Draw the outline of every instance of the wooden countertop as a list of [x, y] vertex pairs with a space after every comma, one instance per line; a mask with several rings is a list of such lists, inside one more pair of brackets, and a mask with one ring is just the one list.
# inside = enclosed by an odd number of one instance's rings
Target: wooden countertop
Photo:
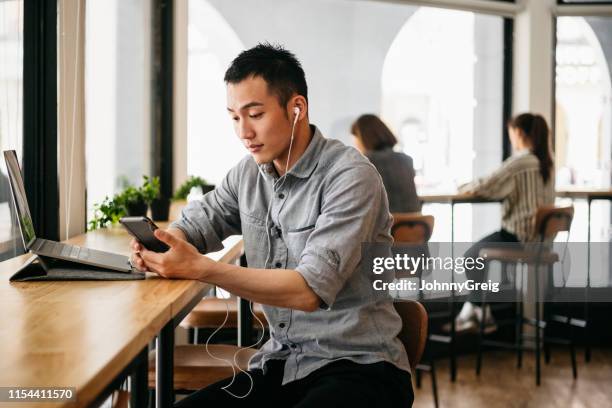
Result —
[[471, 193], [445, 192], [438, 193], [424, 193], [423, 195], [419, 195], [418, 198], [425, 203], [476, 203], [499, 202], [500, 200], [496, 199], [492, 199], [479, 196]]
[[[30, 255], [23, 255], [0, 263], [0, 363], [0, 387], [76, 387], [77, 401], [58, 404], [43, 403], [39, 406], [87, 406], [119, 374], [171, 319], [205, 290], [207, 285], [199, 281], [162, 279], [152, 274], [147, 274], [147, 279], [138, 281], [85, 281], [9, 282], [9, 278]], [[128, 255], [129, 236], [120, 226], [84, 234], [66, 241], [70, 243]], [[208, 256], [225, 263], [236, 259], [242, 251], [242, 239], [236, 236], [224, 240], [225, 249]], [[32, 403], [12, 403], [0, 402], [0, 406], [37, 406]]]
[[[485, 198], [469, 193], [447, 192], [437, 192], [433, 193], [424, 193], [418, 197], [425, 203], [472, 203], [493, 202], [502, 201]], [[558, 197], [590, 199], [607, 199], [612, 200], [612, 189], [606, 188], [584, 188], [576, 187], [574, 188], [563, 188], [556, 191], [555, 194]]]

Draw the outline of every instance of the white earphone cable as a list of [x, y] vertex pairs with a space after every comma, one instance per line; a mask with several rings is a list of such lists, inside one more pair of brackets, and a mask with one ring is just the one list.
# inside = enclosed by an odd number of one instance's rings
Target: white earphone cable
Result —
[[[253, 311], [252, 302], [248, 302], [251, 315], [257, 320], [261, 329], [261, 335], [255, 344], [244, 347], [240, 347], [233, 356], [233, 362], [222, 358], [217, 357], [211, 354], [209, 350], [209, 343], [212, 338], [226, 323], [229, 317], [229, 307], [226, 303], [226, 316], [223, 322], [207, 339], [205, 348], [207, 353], [213, 358], [219, 361], [223, 361], [232, 367], [232, 379], [229, 383], [221, 388], [235, 398], [242, 399], [248, 397], [252, 391], [254, 384], [253, 377], [239, 366], [237, 359], [239, 353], [244, 350], [256, 347], [262, 342], [265, 334], [265, 328], [263, 323]], [[234, 383], [236, 376], [236, 368], [248, 376], [250, 383], [249, 390], [242, 396], [237, 395], [227, 389]], [[282, 179], [281, 185], [277, 188], [279, 189], [284, 185], [290, 161], [292, 146], [294, 139], [295, 126], [299, 117], [300, 109], [296, 108], [294, 121], [292, 126], [290, 143], [287, 160], [284, 174], [273, 184], [275, 185]], [[272, 200], [270, 200], [266, 214], [266, 230], [268, 253], [265, 263], [265, 267], [267, 268], [271, 253], [271, 241], [268, 226], [268, 220], [270, 218], [270, 212], [272, 205]], [[250, 365], [252, 356], [248, 363]]]

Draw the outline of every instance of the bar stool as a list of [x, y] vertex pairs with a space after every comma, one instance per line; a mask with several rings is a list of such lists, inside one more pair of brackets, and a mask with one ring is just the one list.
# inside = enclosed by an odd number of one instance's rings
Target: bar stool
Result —
[[[227, 361], [234, 363], [234, 356], [236, 356], [237, 369], [247, 370], [250, 358], [255, 354], [256, 350], [249, 348], [242, 349], [236, 345], [218, 344], [201, 345], [195, 344], [174, 346], [174, 389], [182, 392], [198, 390], [232, 375], [234, 371]], [[237, 327], [237, 300], [235, 297], [226, 299], [212, 298], [203, 298], [179, 325], [185, 328], [191, 328], [195, 329], [194, 343], [197, 343], [197, 329], [202, 328], [216, 329], [222, 325], [227, 315], [226, 327]], [[155, 388], [155, 352], [151, 351], [149, 355], [149, 388]], [[262, 323], [267, 327], [267, 322], [260, 304], [254, 304], [253, 311]], [[259, 323], [254, 318], [253, 326], [260, 328]]]
[[[246, 349], [240, 350], [239, 346], [220, 344], [209, 344], [207, 353], [206, 345], [176, 345], [174, 351], [174, 389], [182, 392], [198, 390], [219, 381], [232, 376], [234, 372], [228, 361], [234, 364], [234, 356], [236, 356], [237, 367], [242, 370], [246, 371], [251, 357], [255, 354], [256, 350], [252, 349]], [[148, 380], [149, 388], [155, 388], [155, 372], [156, 366], [154, 350], [149, 353], [149, 363]], [[240, 371], [236, 368], [236, 372]]]
[[[237, 328], [238, 324], [238, 312], [237, 299], [234, 297], [224, 299], [213, 297], [205, 297], [194, 308], [183, 320], [180, 324], [181, 328], [192, 329], [194, 333], [193, 340], [193, 344], [198, 344], [199, 329], [216, 329], [222, 325], [227, 315], [227, 320], [224, 326], [226, 328]], [[261, 304], [252, 304], [253, 311], [259, 320], [263, 323], [264, 327], [267, 327], [267, 322]], [[257, 319], [253, 319], [253, 328], [259, 329], [260, 325]]]
[[[430, 215], [423, 215], [420, 213], [393, 213], [394, 222], [391, 231], [395, 243], [406, 244], [422, 245], [424, 251], [428, 254], [427, 244], [432, 234], [434, 225], [434, 217]], [[413, 369], [417, 387], [421, 388], [421, 372], [426, 371], [431, 373], [432, 390], [435, 406], [438, 406], [438, 397], [435, 364], [433, 358], [428, 358], [428, 364], [417, 364]], [[397, 274], [397, 278], [408, 277], [417, 277], [419, 289], [421, 285], [423, 269], [412, 275], [407, 275]], [[425, 331], [424, 340], [424, 347], [427, 341], [440, 341], [437, 337], [428, 336]], [[419, 290], [418, 295], [419, 302], [423, 300], [422, 292]], [[396, 304], [396, 309], [401, 306], [401, 301]]]
[[[540, 385], [541, 379], [541, 367], [540, 362], [541, 342], [569, 345], [573, 376], [577, 377], [575, 350], [573, 337], [570, 332], [570, 340], [547, 337], [543, 336], [541, 332], [546, 328], [547, 320], [541, 319], [540, 302], [540, 284], [539, 267], [544, 265], [551, 274], [553, 265], [559, 261], [559, 255], [546, 247], [546, 243], [551, 243], [559, 232], [569, 232], [574, 212], [574, 207], [560, 207], [546, 206], [538, 209], [536, 216], [535, 229], [538, 240], [535, 244], [537, 248], [512, 249], [498, 248], [482, 248], [478, 254], [488, 263], [498, 261], [505, 265], [511, 264], [533, 266], [535, 270], [534, 278], [535, 284], [535, 319], [526, 319], [523, 315], [523, 304], [522, 300], [524, 279], [521, 279], [521, 287], [517, 290], [515, 280], [514, 289], [517, 293], [517, 301], [515, 307], [515, 317], [511, 323], [515, 325], [516, 333], [516, 340], [514, 344], [485, 340], [485, 320], [484, 316], [487, 304], [487, 295], [484, 291], [482, 305], [483, 315], [479, 329], [476, 374], [480, 374], [482, 362], [482, 347], [485, 345], [516, 349], [517, 353], [517, 365], [520, 369], [522, 364], [523, 338], [528, 337], [523, 334], [523, 324], [532, 325], [535, 329], [536, 385]], [[484, 279], [488, 279], [489, 267]]]

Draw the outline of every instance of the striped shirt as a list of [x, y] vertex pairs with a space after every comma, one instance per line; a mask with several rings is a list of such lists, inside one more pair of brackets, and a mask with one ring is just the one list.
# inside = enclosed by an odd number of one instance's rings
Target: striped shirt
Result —
[[554, 173], [552, 172], [546, 184], [540, 174], [539, 159], [527, 149], [516, 152], [502, 163], [500, 168], [487, 177], [479, 179], [460, 188], [460, 192], [471, 192], [487, 198], [503, 200], [502, 228], [516, 235], [520, 242], [529, 242], [535, 240], [535, 216], [539, 206], [554, 204]]

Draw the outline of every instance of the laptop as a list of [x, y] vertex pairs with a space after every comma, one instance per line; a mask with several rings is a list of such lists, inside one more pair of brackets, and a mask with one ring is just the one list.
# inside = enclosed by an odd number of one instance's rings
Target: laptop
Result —
[[36, 237], [27, 199], [22, 176], [15, 150], [4, 151], [4, 156], [8, 172], [9, 183], [18, 220], [19, 227], [25, 249], [37, 255], [53, 260], [59, 260], [68, 261], [75, 264], [88, 265], [93, 267], [107, 269], [115, 272], [132, 273], [132, 268], [128, 257], [116, 254], [39, 238]]

